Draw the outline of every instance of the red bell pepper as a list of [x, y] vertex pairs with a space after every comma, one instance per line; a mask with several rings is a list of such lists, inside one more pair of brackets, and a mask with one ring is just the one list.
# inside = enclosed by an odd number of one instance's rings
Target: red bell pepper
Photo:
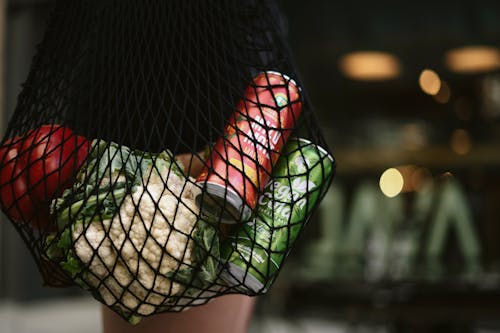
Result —
[[1, 163], [0, 174], [0, 196], [2, 207], [5, 213], [14, 220], [19, 221], [27, 221], [33, 219], [36, 204], [32, 200], [28, 192], [28, 187], [26, 173], [26, 168], [22, 156], [19, 150], [20, 142], [19, 136], [6, 141], [0, 148]]
[[44, 125], [29, 132], [22, 138], [17, 137], [6, 141], [0, 149], [0, 199], [3, 209], [10, 218], [19, 222], [29, 222], [38, 227], [45, 225], [51, 200], [58, 196], [64, 190], [72, 185], [77, 172], [86, 159], [90, 149], [90, 142], [84, 137], [75, 135], [71, 129], [58, 125]]
[[51, 200], [65, 189], [71, 186], [74, 180], [76, 173], [86, 158], [91, 144], [83, 137], [76, 136], [71, 129], [58, 125], [44, 125], [28, 133], [29, 134], [23, 143], [22, 150], [27, 152], [23, 156], [25, 160], [25, 164], [28, 168], [28, 185], [30, 188], [30, 195], [37, 200], [42, 201]]

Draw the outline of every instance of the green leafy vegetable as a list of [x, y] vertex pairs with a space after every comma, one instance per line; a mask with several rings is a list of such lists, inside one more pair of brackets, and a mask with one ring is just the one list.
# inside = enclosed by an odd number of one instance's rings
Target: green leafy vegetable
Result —
[[168, 150], [157, 154], [133, 150], [127, 147], [95, 139], [87, 161], [77, 174], [77, 183], [52, 202], [51, 211], [56, 217], [58, 231], [45, 237], [45, 256], [60, 265], [76, 283], [92, 292], [96, 298], [109, 305], [123, 317], [135, 323], [142, 317], [165, 309], [178, 303], [183, 296], [190, 297], [211, 285], [216, 279], [219, 271], [219, 241], [216, 228], [200, 216], [194, 199], [201, 190], [183, 174], [182, 169]]

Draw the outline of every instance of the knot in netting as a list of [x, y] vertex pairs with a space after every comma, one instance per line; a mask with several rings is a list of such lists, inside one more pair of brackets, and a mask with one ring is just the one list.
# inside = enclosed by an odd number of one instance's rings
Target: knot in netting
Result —
[[54, 286], [79, 285], [132, 323], [154, 313], [183, 310], [227, 293], [263, 294], [271, 287], [296, 240], [330, 185], [334, 170], [334, 164], [305, 91], [291, 61], [284, 37], [279, 12], [272, 1], [110, 1], [64, 1], [56, 3], [44, 37], [38, 48], [28, 77], [0, 148], [0, 196], [2, 208], [32, 252], [46, 284]]

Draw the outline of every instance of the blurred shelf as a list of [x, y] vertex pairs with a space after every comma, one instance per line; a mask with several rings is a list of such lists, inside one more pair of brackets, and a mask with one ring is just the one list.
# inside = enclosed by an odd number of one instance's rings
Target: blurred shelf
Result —
[[300, 314], [329, 313], [339, 317], [346, 317], [361, 316], [375, 320], [399, 320], [409, 322], [424, 322], [450, 320], [468, 321], [497, 319], [500, 312], [500, 289], [482, 289], [478, 287], [462, 283], [444, 282], [433, 284], [411, 283], [393, 283], [381, 284], [355, 283], [341, 283], [325, 282], [323, 283], [295, 283], [289, 287], [286, 302], [286, 310], [293, 315], [293, 313]]
[[400, 165], [413, 164], [430, 168], [438, 168], [442, 169], [447, 168], [460, 169], [472, 167], [495, 167], [500, 166], [500, 145], [480, 145], [472, 147], [469, 153], [462, 155], [456, 153], [446, 146], [438, 146], [415, 150], [405, 150], [401, 148], [357, 148], [333, 149], [333, 154], [336, 158], [337, 162], [337, 169], [340, 174], [362, 173], [377, 172], [386, 168]]

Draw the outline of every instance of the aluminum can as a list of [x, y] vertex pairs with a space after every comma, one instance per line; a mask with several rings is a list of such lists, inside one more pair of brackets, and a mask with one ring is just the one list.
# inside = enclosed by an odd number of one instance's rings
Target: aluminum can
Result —
[[204, 167], [196, 181], [205, 189], [198, 197], [197, 201], [203, 213], [216, 218], [225, 223], [235, 223], [248, 220], [256, 206], [258, 197], [269, 180], [273, 166], [276, 162], [282, 149], [291, 133], [294, 129], [302, 108], [301, 91], [295, 82], [287, 76], [278, 72], [268, 71], [257, 75], [245, 90], [244, 97], [237, 105], [236, 110], [228, 120], [223, 136], [218, 139], [213, 147]]
[[237, 232], [230, 236], [222, 247], [222, 256], [227, 262], [221, 275], [228, 285], [241, 291], [252, 294], [265, 292], [273, 282], [278, 272], [304, 225], [310, 217], [313, 210], [326, 192], [333, 176], [334, 168], [334, 159], [327, 151], [305, 139], [291, 139], [287, 145], [273, 173], [273, 177], [267, 185], [259, 198], [255, 217], [250, 221], [239, 228]]

